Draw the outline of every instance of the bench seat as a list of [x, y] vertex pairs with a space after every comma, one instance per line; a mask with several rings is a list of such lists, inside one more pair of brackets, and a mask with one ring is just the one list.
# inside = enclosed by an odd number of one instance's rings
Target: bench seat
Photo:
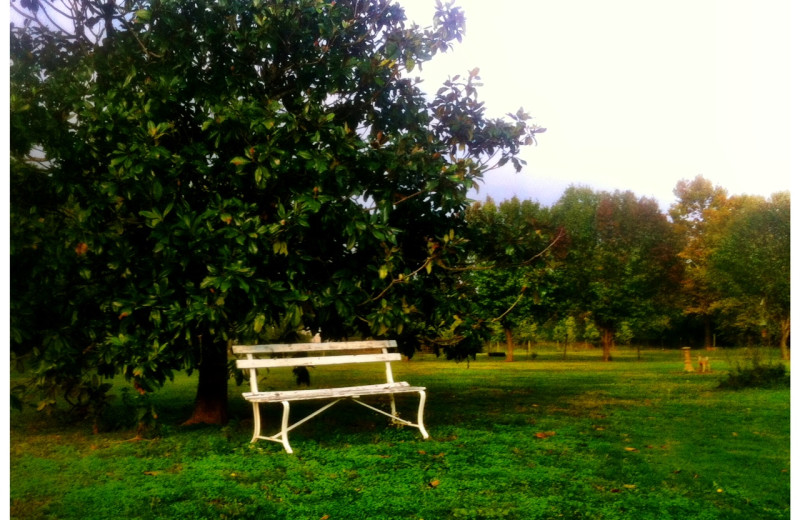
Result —
[[283, 391], [257, 392], [248, 392], [242, 394], [245, 399], [251, 402], [258, 402], [262, 403], [288, 401], [324, 399], [350, 398], [374, 395], [405, 393], [414, 393], [425, 390], [425, 387], [410, 386], [408, 382], [395, 382], [397, 383], [330, 388]]

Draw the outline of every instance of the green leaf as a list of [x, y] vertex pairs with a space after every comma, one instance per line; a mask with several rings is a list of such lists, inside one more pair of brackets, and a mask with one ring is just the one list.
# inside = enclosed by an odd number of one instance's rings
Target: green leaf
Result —
[[110, 164], [109, 162], [110, 167], [115, 167], [124, 162], [127, 158], [128, 157], [123, 155], [121, 156], [117, 156], [112, 159], [111, 158]]
[[266, 317], [263, 313], [262, 314], [258, 314], [255, 318], [253, 328], [256, 333], [260, 333], [266, 321]]
[[136, 68], [134, 67], [131, 72], [126, 78], [124, 83], [123, 84], [123, 88], [128, 86], [133, 79], [136, 75]]
[[140, 9], [135, 12], [135, 15], [137, 19], [143, 21], [143, 22], [147, 22], [151, 20], [152, 15], [150, 11], [146, 9]]
[[256, 184], [260, 186], [262, 185], [262, 181], [266, 181], [269, 177], [269, 172], [265, 166], [259, 166], [255, 171], [255, 180]]
[[152, 191], [154, 199], [157, 201], [161, 199], [163, 192], [163, 188], [161, 184], [159, 183], [157, 179], [153, 179], [152, 184]]
[[285, 256], [288, 255], [288, 246], [286, 242], [281, 241], [277, 241], [273, 243], [273, 252], [276, 254], [281, 254]]
[[252, 161], [244, 157], [238, 156], [233, 159], [230, 162], [238, 167], [245, 165], [250, 163]]
[[290, 322], [292, 327], [297, 328], [301, 324], [302, 320], [303, 310], [298, 306], [293, 306], [290, 312]]

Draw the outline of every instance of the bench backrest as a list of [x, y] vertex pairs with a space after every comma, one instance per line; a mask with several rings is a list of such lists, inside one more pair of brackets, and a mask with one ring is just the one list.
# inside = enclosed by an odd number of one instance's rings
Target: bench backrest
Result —
[[358, 363], [385, 362], [387, 383], [394, 383], [391, 362], [402, 359], [401, 354], [394, 352], [390, 353], [388, 349], [396, 349], [397, 345], [395, 340], [365, 340], [367, 341], [309, 343], [252, 345], [233, 345], [234, 354], [245, 355], [247, 359], [240, 359], [235, 362], [238, 369], [249, 369], [251, 392], [258, 392], [258, 383], [257, 370], [266, 368], [335, 365]]

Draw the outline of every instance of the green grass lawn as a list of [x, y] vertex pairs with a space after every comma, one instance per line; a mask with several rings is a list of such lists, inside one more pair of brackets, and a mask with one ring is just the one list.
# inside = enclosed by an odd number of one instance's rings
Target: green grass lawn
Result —
[[[350, 403], [341, 404], [291, 432], [294, 455], [285, 454], [279, 444], [264, 441], [251, 446], [252, 423], [250, 406], [239, 396], [245, 388], [230, 384], [232, 420], [227, 427], [178, 427], [190, 413], [195, 380], [181, 376], [157, 394], [161, 426], [150, 438], [132, 442], [133, 430], [93, 434], [89, 423], [68, 424], [30, 411], [11, 413], [11, 514], [13, 518], [106, 519], [114, 518], [403, 519], [583, 519], [789, 519], [790, 459], [789, 389], [724, 391], [714, 389], [732, 361], [724, 351], [711, 352], [713, 374], [684, 374], [681, 352], [644, 350], [639, 361], [635, 351], [616, 351], [612, 363], [602, 363], [599, 352], [569, 352], [565, 361], [560, 350], [540, 350], [534, 361], [520, 351], [514, 364], [480, 354], [476, 361], [458, 364], [426, 355], [395, 364], [395, 379], [429, 387], [425, 422], [432, 438], [424, 442], [416, 429], [391, 427], [384, 417]], [[370, 369], [321, 367], [310, 372], [314, 385], [358, 385]], [[399, 396], [401, 409], [413, 418], [416, 396]], [[281, 407], [266, 407], [265, 429], [273, 429]], [[298, 402], [298, 411], [312, 407]]]

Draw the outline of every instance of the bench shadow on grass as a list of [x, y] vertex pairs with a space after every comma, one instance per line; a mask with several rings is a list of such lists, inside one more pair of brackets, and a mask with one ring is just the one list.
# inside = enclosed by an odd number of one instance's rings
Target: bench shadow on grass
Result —
[[[434, 439], [438, 438], [437, 431], [450, 431], [456, 428], [467, 428], [472, 431], [493, 431], [498, 425], [535, 426], [537, 420], [549, 418], [560, 414], [587, 415], [593, 412], [574, 406], [581, 398], [615, 384], [618, 377], [615, 367], [631, 367], [640, 362], [635, 351], [614, 353], [614, 362], [602, 363], [599, 351], [569, 352], [566, 361], [562, 360], [562, 351], [542, 351], [533, 360], [524, 353], [516, 355], [516, 362], [507, 364], [503, 359], [480, 356], [469, 364], [457, 364], [428, 356], [415, 357], [409, 368], [410, 374], [401, 376], [416, 384], [427, 386], [428, 394], [424, 421]], [[387, 419], [346, 400], [292, 431], [290, 437], [293, 443], [309, 439], [317, 441], [362, 433], [372, 434], [392, 428]], [[217, 425], [180, 426], [191, 414], [194, 399], [195, 379], [184, 375], [152, 396], [158, 412], [160, 426], [154, 435], [171, 435], [183, 432], [219, 432], [221, 427]], [[224, 433], [232, 443], [248, 444], [252, 433], [252, 407], [241, 396], [247, 385], [236, 385], [231, 381], [229, 388], [230, 423], [224, 427]], [[261, 406], [264, 431], [271, 435], [279, 429], [281, 410], [279, 405], [270, 404]], [[404, 418], [415, 420], [417, 400], [408, 396], [397, 396], [398, 408]], [[292, 404], [292, 419], [296, 420], [309, 414], [327, 401], [314, 402], [296, 402]], [[388, 399], [376, 397], [365, 400], [387, 410]], [[420, 435], [414, 428], [404, 428], [411, 439]], [[117, 413], [124, 413], [118, 398], [113, 405]], [[593, 373], [579, 373], [582, 367], [595, 367]], [[652, 355], [643, 351], [642, 359], [646, 360]], [[273, 443], [262, 441], [258, 445], [269, 445]]]
[[[576, 385], [574, 380], [551, 380], [534, 382], [527, 388], [514, 387], [512, 382], [500, 382], [495, 386], [463, 385], [441, 385], [433, 382], [429, 386], [424, 421], [434, 441], [446, 439], [456, 430], [491, 433], [503, 426], [536, 429], [539, 421], [557, 410], [557, 414], [574, 413], [569, 403], [577, 399], [587, 388], [583, 385]], [[299, 448], [306, 441], [334, 445], [344, 442], [348, 444], [368, 443], [377, 434], [387, 439], [401, 437], [410, 441], [423, 440], [415, 428], [394, 428], [386, 418], [346, 400], [290, 432], [290, 441]], [[230, 428], [240, 442], [247, 443], [252, 433], [252, 414], [249, 402], [238, 403], [232, 398]], [[269, 435], [279, 431], [282, 408], [274, 404], [261, 406], [263, 430]], [[397, 404], [401, 417], [414, 420], [416, 416], [417, 399], [398, 396]], [[292, 404], [291, 420], [302, 418], [316, 410], [323, 402], [297, 402]], [[373, 398], [365, 401], [388, 410], [388, 399]], [[259, 441], [259, 446], [271, 446], [269, 441]], [[273, 449], [280, 451], [281, 447], [277, 445]], [[407, 432], [401, 435], [397, 431]]]

